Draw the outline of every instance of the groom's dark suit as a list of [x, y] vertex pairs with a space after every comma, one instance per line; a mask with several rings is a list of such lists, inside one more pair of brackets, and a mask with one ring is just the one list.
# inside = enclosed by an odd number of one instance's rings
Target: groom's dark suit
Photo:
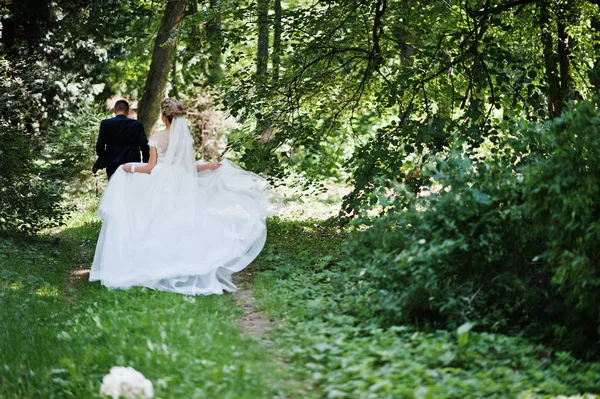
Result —
[[[130, 162], [147, 162], [149, 158], [149, 152], [148, 141], [146, 137], [142, 123], [138, 120], [130, 119], [121, 114], [113, 118], [104, 120], [100, 123], [100, 129], [98, 139], [96, 145], [96, 151], [98, 158], [93, 168], [94, 172], [99, 169], [106, 168], [108, 177], [112, 175], [120, 165]], [[139, 156], [141, 151], [142, 157]]]

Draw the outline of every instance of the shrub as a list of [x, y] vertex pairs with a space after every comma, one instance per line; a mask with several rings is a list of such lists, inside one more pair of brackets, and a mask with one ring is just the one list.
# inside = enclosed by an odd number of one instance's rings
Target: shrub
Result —
[[49, 136], [47, 146], [47, 160], [50, 166], [45, 172], [45, 178], [58, 180], [72, 189], [85, 189], [89, 192], [92, 174], [91, 169], [96, 159], [95, 146], [101, 120], [107, 116], [95, 103], [84, 106], [68, 118], [63, 120], [54, 128]]
[[524, 171], [524, 191], [526, 212], [531, 216], [539, 233], [547, 237], [546, 249], [540, 257], [550, 265], [553, 274], [552, 281], [559, 293], [565, 297], [569, 311], [568, 324], [554, 326], [555, 332], [563, 339], [571, 341], [574, 346], [597, 346], [600, 331], [600, 111], [594, 102], [582, 102], [575, 106], [571, 105], [560, 117], [546, 124], [539, 134], [531, 134], [531, 140], [537, 148]]
[[406, 207], [392, 208], [388, 214], [377, 219], [369, 229], [356, 235], [347, 245], [349, 271], [358, 271], [357, 288], [365, 292], [365, 310], [385, 322], [391, 324], [425, 321], [454, 328], [468, 320], [477, 320], [481, 324], [497, 329], [508, 326], [512, 314], [523, 313], [527, 286], [522, 279], [539, 270], [531, 260], [536, 254], [535, 238], [529, 234], [530, 224], [523, 216], [519, 193], [514, 186], [519, 184], [517, 177], [498, 159], [494, 165], [492, 160], [479, 161], [468, 158], [464, 152], [454, 152], [445, 160], [440, 162], [434, 175], [436, 184], [416, 196], [399, 187], [389, 196], [380, 198], [384, 203], [397, 202], [396, 196], [401, 197]]
[[599, 348], [597, 340], [600, 277], [598, 273], [598, 201], [600, 169], [593, 162], [600, 158], [600, 144], [596, 143], [599, 113], [591, 103], [582, 103], [546, 125], [527, 124], [491, 135], [475, 148], [455, 140], [454, 150], [438, 155], [430, 170], [422, 171], [429, 184], [417, 196], [400, 186], [379, 194], [378, 199], [387, 212], [347, 242], [344, 274], [359, 303], [347, 310], [364, 318], [373, 318], [384, 324], [420, 323], [437, 327], [454, 328], [467, 321], [476, 321], [478, 328], [534, 335], [548, 339], [581, 355], [596, 353]]
[[39, 127], [42, 117], [36, 107], [36, 101], [29, 92], [34, 84], [33, 77], [23, 74], [12, 66], [5, 59], [0, 57], [0, 73], [3, 83], [0, 87], [0, 231], [17, 231], [29, 234], [60, 223], [66, 211], [60, 205], [61, 198], [58, 186], [53, 181], [40, 177], [43, 169], [39, 162], [43, 147]]

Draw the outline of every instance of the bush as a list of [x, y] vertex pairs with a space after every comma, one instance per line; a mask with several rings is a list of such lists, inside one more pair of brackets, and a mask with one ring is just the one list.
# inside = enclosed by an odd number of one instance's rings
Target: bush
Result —
[[39, 127], [42, 117], [36, 107], [36, 102], [30, 93], [35, 80], [33, 76], [23, 75], [0, 56], [0, 73], [3, 83], [0, 87], [0, 231], [17, 231], [30, 234], [44, 228], [54, 226], [60, 223], [65, 214], [65, 209], [59, 205], [61, 199], [59, 188], [53, 181], [40, 177], [43, 169], [39, 162], [43, 148]]
[[535, 221], [536, 229], [547, 238], [546, 249], [540, 257], [551, 266], [553, 276], [552, 281], [559, 293], [565, 297], [569, 311], [567, 325], [555, 325], [554, 330], [560, 338], [571, 341], [574, 346], [598, 346], [600, 326], [600, 111], [594, 102], [582, 102], [576, 106], [571, 105], [561, 116], [545, 126], [539, 134], [532, 135], [531, 140], [537, 149], [524, 171], [525, 180], [524, 191], [526, 211]]
[[98, 105], [91, 104], [83, 107], [74, 114], [59, 123], [49, 136], [47, 156], [50, 166], [45, 173], [46, 178], [57, 180], [75, 190], [82, 189], [90, 192], [92, 179], [92, 167], [96, 159], [95, 146], [101, 120], [107, 116]]
[[446, 161], [441, 161], [434, 174], [436, 183], [416, 196], [399, 186], [392, 195], [379, 197], [382, 203], [400, 202], [407, 207], [392, 207], [386, 215], [376, 219], [371, 227], [349, 241], [346, 248], [348, 254], [347, 271], [358, 271], [357, 288], [364, 293], [364, 311], [388, 324], [424, 321], [453, 329], [467, 320], [477, 320], [480, 324], [496, 329], [507, 328], [515, 315], [525, 312], [527, 285], [523, 280], [532, 274], [538, 274], [539, 269], [531, 260], [537, 255], [535, 241], [536, 237], [530, 234], [531, 223], [523, 217], [520, 194], [515, 186], [519, 184], [517, 176], [500, 159], [480, 161], [469, 159], [468, 154], [475, 158], [476, 153], [452, 152]]
[[600, 169], [592, 163], [600, 158], [600, 144], [596, 143], [599, 113], [590, 102], [570, 109], [560, 118], [545, 125], [525, 124], [515, 129], [491, 135], [476, 148], [457, 141], [448, 154], [439, 156], [423, 174], [430, 181], [420, 194], [414, 195], [400, 185], [379, 195], [379, 201], [387, 213], [374, 221], [369, 228], [355, 235], [346, 245], [345, 274], [353, 292], [359, 299], [359, 306], [347, 310], [364, 318], [374, 318], [385, 325], [416, 323], [453, 329], [467, 321], [476, 321], [478, 328], [527, 334], [554, 340], [559, 345], [583, 355], [596, 353], [600, 348], [597, 341], [600, 278], [597, 265], [598, 247], [598, 200]]

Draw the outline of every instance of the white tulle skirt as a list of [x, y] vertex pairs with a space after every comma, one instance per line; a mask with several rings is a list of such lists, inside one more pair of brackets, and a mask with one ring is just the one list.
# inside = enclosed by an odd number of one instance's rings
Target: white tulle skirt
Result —
[[122, 289], [137, 286], [191, 295], [219, 294], [237, 290], [231, 279], [233, 273], [240, 271], [252, 262], [263, 248], [266, 238], [265, 218], [277, 211], [276, 201], [268, 193], [268, 185], [262, 177], [243, 170], [233, 163], [225, 160], [220, 168], [214, 171], [205, 171], [191, 177], [193, 184], [183, 180], [180, 173], [158, 164], [151, 174], [127, 173], [120, 168], [112, 176], [100, 202], [99, 213], [103, 222], [90, 275], [90, 281], [100, 281], [105, 287]]

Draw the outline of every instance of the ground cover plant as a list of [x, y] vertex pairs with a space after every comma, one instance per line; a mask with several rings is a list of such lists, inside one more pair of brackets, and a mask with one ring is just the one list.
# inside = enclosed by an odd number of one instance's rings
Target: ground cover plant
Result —
[[310, 219], [275, 219], [270, 222], [270, 240], [268, 246], [256, 263], [259, 273], [255, 283], [256, 292], [268, 315], [279, 322], [274, 334], [282, 357], [288, 358], [292, 369], [306, 384], [298, 393], [304, 397], [351, 398], [523, 398], [593, 397], [600, 392], [600, 363], [580, 360], [571, 355], [520, 337], [474, 331], [474, 324], [466, 323], [453, 330], [423, 329], [410, 325], [383, 327], [376, 318], [368, 319], [349, 314], [348, 308], [360, 306], [360, 300], [340, 265], [347, 255], [340, 249], [348, 234], [329, 221]]
[[360, 318], [375, 319], [386, 326], [409, 323], [453, 330], [465, 322], [476, 322], [479, 330], [525, 334], [555, 345], [582, 357], [594, 358], [598, 355], [599, 303], [596, 292], [598, 281], [597, 233], [598, 175], [596, 160], [600, 155], [596, 138], [600, 121], [596, 103], [585, 101], [569, 107], [558, 119], [544, 123], [524, 123], [497, 131], [479, 145], [456, 133], [457, 145], [430, 157], [421, 174], [425, 182], [416, 190], [400, 182], [374, 195], [381, 217], [360, 224], [369, 228], [349, 239], [344, 272], [351, 278], [353, 294], [358, 300], [347, 311]]
[[[114, 365], [134, 366], [155, 383], [157, 397], [467, 398], [472, 397], [548, 398], [599, 393], [600, 323], [600, 140], [600, 4], [598, 0], [268, 0], [76, 1], [0, 0], [0, 398], [97, 397], [101, 377]], [[198, 154], [208, 158], [228, 157], [247, 169], [268, 175], [287, 197], [286, 211], [270, 220], [267, 246], [256, 262], [254, 288], [263, 309], [272, 318], [275, 346], [269, 353], [235, 326], [240, 313], [233, 296], [190, 298], [135, 289], [119, 293], [85, 282], [100, 226], [94, 210], [106, 180], [91, 176], [98, 125], [118, 98], [127, 98], [150, 137], [159, 100], [167, 96], [186, 102]]]
[[[77, 275], [89, 269], [100, 225], [94, 211], [89, 208], [74, 215], [66, 227], [58, 232], [25, 242], [9, 237], [0, 238], [0, 398], [98, 398], [101, 379], [114, 366], [130, 366], [141, 372], [154, 383], [156, 398], [247, 398], [276, 397], [278, 390], [277, 378], [279, 368], [258, 342], [243, 334], [234, 321], [241, 314], [231, 295], [196, 298], [138, 289], [123, 291], [110, 291], [97, 284], [87, 283], [87, 274]], [[90, 205], [98, 205], [95, 199]]]
[[234, 321], [241, 313], [231, 296], [193, 298], [145, 290], [111, 291], [74, 277], [88, 268], [99, 227], [97, 216], [91, 211], [98, 200], [80, 197], [89, 209], [75, 214], [66, 227], [27, 243], [6, 236], [2, 238], [1, 296], [2, 326], [0, 344], [0, 398], [97, 397], [102, 376], [114, 365], [131, 366], [143, 372], [155, 385], [156, 397], [303, 398], [341, 397], [352, 398], [427, 398], [482, 397], [547, 398], [599, 393], [600, 364], [583, 360], [524, 338], [477, 331], [476, 325], [465, 323], [454, 329], [419, 328], [410, 324], [387, 327], [374, 318], [348, 312], [349, 307], [357, 308], [361, 304], [343, 263], [349, 253], [343, 245], [354, 232], [329, 220], [339, 207], [341, 197], [316, 200], [300, 194], [281, 216], [269, 220], [269, 242], [253, 266], [255, 296], [272, 322], [274, 347], [267, 351], [256, 340], [244, 335]]

